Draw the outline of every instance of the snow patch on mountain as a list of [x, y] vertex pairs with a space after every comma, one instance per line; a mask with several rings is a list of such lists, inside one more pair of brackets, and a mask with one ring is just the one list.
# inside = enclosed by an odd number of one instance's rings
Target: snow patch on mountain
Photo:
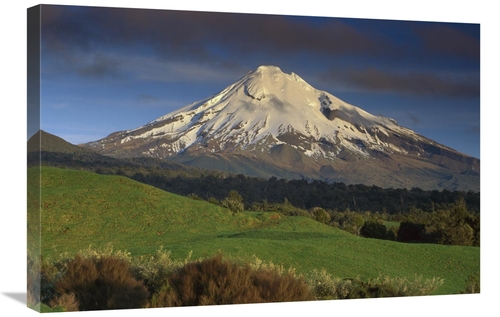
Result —
[[[119, 142], [125, 144], [133, 141], [157, 139], [161, 141], [162, 153], [168, 156], [173, 156], [190, 147], [197, 146], [206, 148], [210, 144], [212, 152], [236, 148], [251, 150], [263, 142], [273, 142], [270, 146], [289, 143], [308, 156], [334, 158], [342, 147], [363, 157], [369, 157], [369, 149], [407, 154], [404, 148], [381, 140], [394, 134], [402, 135], [415, 139], [422, 138], [410, 130], [399, 126], [393, 119], [373, 115], [359, 108], [345, 102], [327, 92], [316, 89], [295, 73], [287, 74], [282, 72], [278, 66], [261, 66], [215, 95], [193, 103], [158, 118], [138, 128], [124, 132]], [[304, 147], [305, 142], [312, 143], [308, 147]], [[145, 152], [155, 152], [151, 149]]]

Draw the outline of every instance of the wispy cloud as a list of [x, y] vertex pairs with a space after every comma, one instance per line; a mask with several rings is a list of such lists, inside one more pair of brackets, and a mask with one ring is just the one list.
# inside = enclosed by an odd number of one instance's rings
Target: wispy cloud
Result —
[[107, 54], [97, 53], [99, 54], [90, 54], [89, 58], [80, 66], [77, 66], [77, 72], [82, 76], [89, 77], [94, 79], [98, 79], [108, 77], [120, 77], [124, 75], [119, 73], [121, 68], [120, 62], [116, 59]]
[[437, 72], [424, 72], [415, 70], [403, 71], [398, 71], [384, 70], [371, 67], [364, 69], [354, 69], [345, 70], [340, 72], [331, 70], [320, 75], [320, 78], [325, 81], [341, 81], [355, 89], [377, 92], [387, 92], [403, 94], [428, 95], [442, 95], [455, 98], [466, 97], [478, 97], [480, 92], [479, 78], [477, 74], [463, 75], [460, 76]]
[[161, 97], [148, 94], [139, 94], [136, 99], [136, 102], [132, 102], [130, 103], [143, 108], [155, 108], [164, 109], [166, 113], [172, 109], [177, 109], [181, 107], [186, 105], [187, 103], [183, 101], [172, 99], [167, 100]]
[[157, 104], [160, 100], [160, 98], [147, 94], [141, 94], [137, 96], [137, 101], [142, 104]]
[[201, 64], [193, 62], [172, 61], [155, 58], [138, 56], [122, 56], [121, 58], [124, 71], [138, 79], [147, 81], [168, 82], [212, 82], [234, 80], [241, 76], [241, 72], [211, 64]]

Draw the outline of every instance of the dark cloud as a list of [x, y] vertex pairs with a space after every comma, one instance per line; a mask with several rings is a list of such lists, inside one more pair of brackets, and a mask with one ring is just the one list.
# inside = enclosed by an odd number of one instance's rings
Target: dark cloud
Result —
[[[479, 25], [466, 25], [442, 24], [431, 23], [427, 24], [418, 24], [415, 28], [423, 43], [425, 51], [432, 54], [442, 54], [448, 56], [455, 56], [479, 60], [480, 54]], [[462, 28], [467, 28], [468, 32], [460, 29]]]
[[321, 74], [320, 78], [324, 81], [340, 81], [354, 89], [365, 90], [377, 92], [387, 92], [405, 94], [428, 95], [442, 95], [455, 98], [464, 97], [478, 97], [480, 92], [479, 79], [477, 75], [467, 75], [441, 74], [438, 72], [431, 72], [409, 71], [404, 72], [396, 71], [387, 71], [375, 68], [369, 68], [365, 69], [352, 69], [341, 72], [331, 71]]
[[[316, 64], [320, 59], [326, 68], [343, 63], [348, 67], [355, 67], [341, 74], [327, 73], [322, 76], [323, 80], [340, 80], [356, 88], [374, 91], [394, 91], [402, 93], [451, 95], [459, 97], [479, 94], [479, 75], [463, 78], [442, 75], [442, 70], [467, 67], [479, 74], [479, 49], [478, 26], [449, 24], [357, 19], [342, 19], [311, 17], [161, 10], [59, 6], [42, 6], [42, 47], [52, 59], [54, 67], [61, 71], [73, 70], [83, 76], [98, 78], [109, 76], [120, 76], [120, 69], [123, 65], [112, 59], [111, 55], [145, 56], [163, 61], [185, 63], [199, 63], [225, 71], [239, 71], [257, 61], [296, 61], [306, 58], [304, 65]], [[83, 65], [76, 58], [93, 55], [97, 56]], [[398, 72], [381, 71], [389, 67], [402, 70]], [[373, 68], [361, 70], [368, 65]]]
[[44, 6], [42, 23], [45, 48], [59, 52], [71, 49], [87, 50], [106, 47], [126, 47], [144, 45], [169, 58], [182, 56], [197, 57], [201, 60], [217, 57], [222, 60], [224, 54], [237, 53], [242, 54], [255, 51], [271, 51], [275, 53], [288, 54], [294, 50], [330, 54], [365, 54], [377, 50], [377, 43], [340, 20], [317, 18], [321, 25], [310, 23], [311, 18], [268, 15], [195, 12], [162, 10], [78, 7]]
[[[70, 49], [91, 50], [98, 48], [113, 47], [132, 48], [143, 45], [168, 58], [184, 56], [197, 58], [201, 60], [215, 58], [222, 60], [229, 54], [244, 54], [257, 51], [287, 54], [298, 51], [311, 52], [333, 56], [347, 54], [388, 56], [404, 56], [410, 54], [432, 54], [439, 53], [457, 56], [479, 58], [479, 25], [468, 26], [451, 24], [359, 19], [344, 19], [274, 15], [163, 10], [65, 6], [51, 6], [43, 6], [42, 17], [43, 36], [45, 48], [59, 52]], [[420, 52], [410, 51], [421, 49], [415, 45], [424, 45], [425, 50]]]

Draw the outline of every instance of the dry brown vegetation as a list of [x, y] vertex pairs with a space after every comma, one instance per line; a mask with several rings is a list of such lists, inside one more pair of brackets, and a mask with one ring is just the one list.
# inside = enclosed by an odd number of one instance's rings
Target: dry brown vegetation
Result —
[[427, 280], [417, 276], [414, 280], [383, 277], [365, 282], [357, 279], [345, 279], [334, 277], [324, 270], [312, 272], [306, 276], [299, 274], [292, 268], [285, 270], [282, 266], [263, 262], [257, 258], [252, 263], [244, 263], [227, 260], [219, 253], [207, 259], [191, 260], [190, 255], [183, 261], [172, 261], [169, 252], [161, 250], [153, 257], [139, 260], [131, 258], [128, 253], [112, 251], [101, 254], [88, 250], [70, 259], [66, 258], [61, 260], [41, 265], [30, 262], [31, 273], [28, 277], [28, 303], [31, 307], [37, 304], [45, 305], [45, 311], [69, 311], [135, 308], [236, 304], [320, 300], [375, 297], [430, 295], [443, 283], [442, 279]]
[[314, 298], [308, 286], [304, 281], [289, 274], [281, 275], [274, 271], [254, 270], [248, 265], [241, 265], [223, 260], [222, 255], [219, 254], [215, 257], [202, 261], [189, 263], [173, 274], [170, 279], [170, 296], [164, 306], [178, 306], [209, 305], [255, 303], [301, 301], [310, 300]]
[[[81, 310], [140, 308], [146, 305], [149, 294], [142, 281], [136, 280], [133, 276], [129, 264], [126, 260], [111, 256], [96, 258], [85, 258], [78, 256], [67, 263], [66, 270], [61, 278], [53, 285], [58, 297], [55, 302], [68, 301], [73, 295]], [[71, 303], [71, 307], [75, 307], [76, 303]]]

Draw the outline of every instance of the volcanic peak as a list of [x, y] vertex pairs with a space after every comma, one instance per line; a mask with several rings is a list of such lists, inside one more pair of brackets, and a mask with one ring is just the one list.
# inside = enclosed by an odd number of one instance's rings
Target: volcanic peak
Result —
[[278, 99], [287, 100], [290, 92], [298, 90], [301, 91], [305, 90], [310, 92], [315, 89], [307, 83], [307, 82], [294, 73], [289, 74], [283, 73], [279, 67], [275, 66], [263, 65], [265, 66], [260, 66], [255, 70], [248, 73], [241, 81], [244, 87], [245, 94], [253, 99], [260, 100], [272, 95], [276, 96]]
[[[247, 170], [258, 175], [280, 175], [294, 173], [315, 179], [343, 180], [341, 174], [352, 182], [354, 176], [349, 171], [358, 171], [359, 179], [371, 183], [390, 184], [395, 186], [411, 184], [408, 179], [428, 174], [429, 170], [439, 169], [438, 174], [455, 177], [453, 173], [472, 171], [479, 173], [479, 161], [467, 158], [454, 150], [426, 138], [396, 123], [393, 119], [373, 115], [336, 97], [328, 92], [316, 89], [294, 73], [284, 74], [279, 67], [266, 65], [259, 67], [216, 94], [169, 113], [138, 128], [126, 131], [118, 131], [105, 138], [86, 145], [102, 153], [119, 157], [131, 157], [142, 156], [169, 159], [202, 167], [212, 164], [223, 167], [232, 162], [235, 171]], [[243, 168], [240, 161], [243, 156], [250, 162]], [[272, 172], [256, 171], [261, 166]], [[436, 179], [425, 175], [434, 184]]]

